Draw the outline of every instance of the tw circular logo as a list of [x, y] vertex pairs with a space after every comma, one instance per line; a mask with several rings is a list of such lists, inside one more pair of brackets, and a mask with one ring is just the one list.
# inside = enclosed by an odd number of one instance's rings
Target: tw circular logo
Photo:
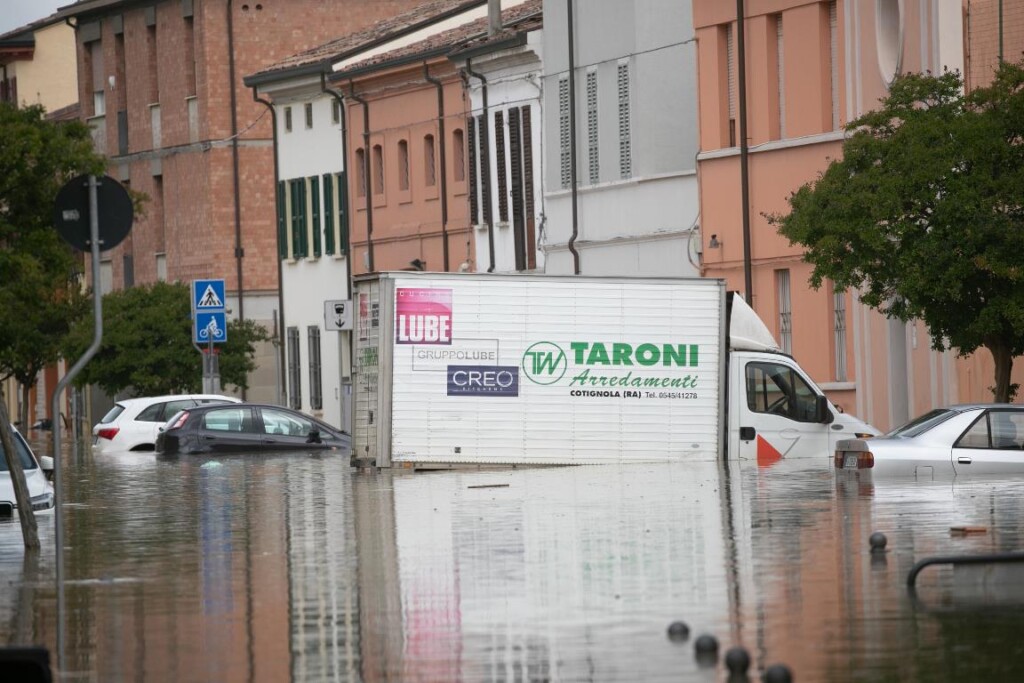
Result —
[[521, 367], [527, 378], [536, 384], [547, 385], [554, 384], [563, 377], [567, 369], [568, 363], [564, 351], [556, 344], [549, 342], [539, 342], [530, 346], [524, 353]]

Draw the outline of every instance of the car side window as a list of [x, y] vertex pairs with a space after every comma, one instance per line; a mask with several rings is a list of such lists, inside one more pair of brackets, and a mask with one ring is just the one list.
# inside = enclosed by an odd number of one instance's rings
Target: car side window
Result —
[[793, 368], [779, 363], [753, 362], [746, 365], [746, 399], [748, 408], [753, 412], [772, 414], [803, 422], [815, 422], [817, 395], [811, 387]]
[[263, 417], [264, 431], [269, 434], [307, 437], [313, 429], [313, 422], [298, 416], [268, 408], [263, 408], [261, 412]]
[[148, 407], [141, 411], [136, 420], [140, 422], [162, 422], [163, 409], [166, 404], [162, 403], [158, 403]]
[[171, 416], [182, 410], [192, 407], [196, 405], [195, 401], [191, 399], [178, 399], [165, 403], [162, 413], [162, 420], [165, 420]]
[[212, 431], [240, 433], [252, 431], [251, 410], [246, 407], [233, 407], [207, 411], [202, 417], [202, 428]]
[[1007, 411], [986, 411], [960, 438], [953, 446], [957, 448], [1010, 450], [1021, 450], [1024, 446], [1024, 413]]

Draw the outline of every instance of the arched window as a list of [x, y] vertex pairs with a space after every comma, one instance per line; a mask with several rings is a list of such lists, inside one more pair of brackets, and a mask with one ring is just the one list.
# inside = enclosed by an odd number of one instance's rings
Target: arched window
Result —
[[355, 153], [356, 161], [356, 195], [362, 197], [366, 196], [366, 157], [364, 148], [358, 148]]
[[399, 189], [405, 191], [409, 190], [409, 152], [408, 143], [405, 139], [398, 142], [398, 161]]
[[462, 183], [465, 179], [465, 151], [464, 134], [462, 129], [455, 129], [453, 132], [453, 166], [454, 180]]
[[435, 144], [434, 137], [431, 133], [424, 137], [425, 182], [426, 186], [434, 186], [436, 183]]
[[373, 146], [373, 190], [374, 194], [384, 194], [384, 189], [383, 149], [382, 151], [382, 145], [378, 144]]

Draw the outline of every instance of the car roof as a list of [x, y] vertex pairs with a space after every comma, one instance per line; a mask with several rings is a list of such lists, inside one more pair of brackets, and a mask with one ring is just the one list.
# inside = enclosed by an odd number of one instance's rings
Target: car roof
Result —
[[235, 397], [218, 394], [211, 394], [197, 393], [195, 394], [177, 394], [146, 397], [137, 397], [118, 400], [116, 403], [127, 407], [143, 403], [155, 403], [165, 401], [188, 399], [226, 399], [230, 401], [241, 401]]
[[996, 408], [1001, 409], [1024, 410], [1024, 404], [1000, 403], [964, 403], [946, 406], [946, 409], [962, 412], [969, 410], [982, 409], [991, 409]]

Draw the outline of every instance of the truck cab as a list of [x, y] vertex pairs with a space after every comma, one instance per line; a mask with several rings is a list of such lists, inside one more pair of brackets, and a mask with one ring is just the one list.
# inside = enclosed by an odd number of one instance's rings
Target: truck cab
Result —
[[753, 310], [736, 293], [731, 293], [728, 301], [729, 331], [727, 430], [727, 457], [759, 461], [759, 465], [768, 466], [784, 458], [830, 457], [839, 439], [879, 436], [879, 431], [855, 417], [844, 413], [830, 401], [793, 358], [781, 351], [770, 332]]

